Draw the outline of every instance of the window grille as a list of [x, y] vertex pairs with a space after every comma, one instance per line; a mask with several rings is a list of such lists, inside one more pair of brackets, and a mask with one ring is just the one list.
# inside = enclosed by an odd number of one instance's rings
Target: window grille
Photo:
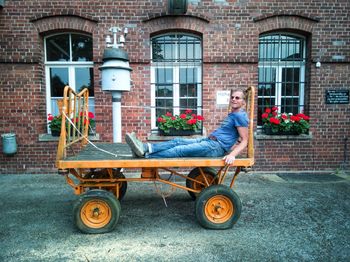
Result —
[[151, 84], [152, 94], [152, 128], [156, 128], [156, 118], [169, 112], [174, 115], [183, 113], [186, 109], [190, 109], [197, 114], [201, 114], [202, 108], [202, 47], [201, 39], [197, 36], [174, 33], [151, 38], [152, 54]]
[[304, 95], [306, 82], [305, 77], [306, 52], [305, 48], [306, 44], [305, 38], [300, 36], [279, 33], [275, 34], [263, 35], [259, 38], [259, 54], [258, 77], [258, 125], [262, 126], [262, 120], [261, 115], [265, 109], [274, 106], [278, 107], [280, 113], [291, 113], [295, 114], [304, 111]]

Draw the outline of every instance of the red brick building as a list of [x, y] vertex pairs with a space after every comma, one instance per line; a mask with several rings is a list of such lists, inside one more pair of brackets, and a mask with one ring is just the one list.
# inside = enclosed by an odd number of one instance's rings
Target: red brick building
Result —
[[[256, 130], [255, 143], [256, 161], [255, 170], [266, 171], [291, 170], [333, 170], [349, 166], [350, 107], [349, 102], [350, 76], [350, 23], [349, 18], [350, 2], [346, 0], [329, 1], [325, 0], [291, 1], [269, 0], [187, 0], [187, 10], [173, 14], [167, 0], [126, 0], [46, 1], [0, 0], [0, 134], [15, 133], [19, 150], [13, 157], [0, 153], [0, 173], [34, 173], [54, 171], [57, 138], [51, 136], [47, 120], [47, 113], [57, 114], [56, 100], [61, 97], [63, 84], [69, 84], [77, 90], [83, 87], [90, 87], [92, 109], [96, 117], [96, 130], [99, 141], [112, 141], [112, 95], [101, 90], [101, 66], [106, 37], [111, 27], [129, 28], [124, 49], [129, 53], [132, 85], [130, 92], [124, 92], [121, 99], [122, 111], [122, 133], [136, 131], [142, 139], [147, 139], [152, 132], [156, 132], [156, 116], [168, 110], [178, 113], [185, 107], [191, 107], [205, 117], [204, 126], [207, 133], [213, 130], [222, 120], [226, 112], [226, 106], [218, 104], [217, 93], [237, 86], [244, 87], [255, 85], [259, 91], [256, 97]], [[303, 112], [311, 117], [309, 134], [301, 136], [261, 136], [261, 113], [266, 107], [277, 105], [280, 112]]]

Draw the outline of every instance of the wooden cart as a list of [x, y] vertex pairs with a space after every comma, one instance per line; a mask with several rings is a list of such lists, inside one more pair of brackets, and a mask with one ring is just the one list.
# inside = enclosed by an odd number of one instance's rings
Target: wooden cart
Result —
[[[56, 163], [59, 173], [64, 174], [69, 185], [73, 188], [75, 193], [80, 196], [74, 207], [74, 216], [76, 225], [83, 233], [107, 233], [116, 227], [121, 211], [120, 202], [125, 194], [128, 182], [159, 182], [188, 191], [191, 198], [195, 200], [195, 214], [198, 221], [203, 227], [210, 229], [230, 229], [240, 217], [241, 209], [241, 202], [239, 197], [232, 189], [235, 181], [242, 168], [252, 167], [254, 163], [253, 130], [254, 104], [254, 87], [249, 87], [248, 91], [247, 108], [250, 120], [249, 131], [249, 138], [246, 158], [237, 158], [231, 166], [226, 165], [221, 158], [187, 158], [153, 159], [133, 158], [131, 152], [126, 144], [116, 143], [103, 143], [93, 144], [88, 139], [88, 90], [86, 89], [77, 94], [68, 85], [64, 90], [64, 95], [62, 111], [62, 125], [58, 148]], [[166, 179], [160, 174], [165, 171], [174, 176], [184, 178], [179, 183]], [[124, 177], [123, 170], [133, 169], [141, 173], [140, 177]], [[223, 185], [230, 167], [234, 167], [235, 171], [229, 186]], [[193, 168], [186, 176], [178, 169], [183, 169]]]

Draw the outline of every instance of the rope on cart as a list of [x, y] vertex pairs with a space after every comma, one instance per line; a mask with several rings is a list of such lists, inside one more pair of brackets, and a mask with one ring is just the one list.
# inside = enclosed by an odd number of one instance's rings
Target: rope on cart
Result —
[[[99, 146], [97, 146], [86, 137], [85, 139], [86, 139], [89, 144], [90, 144], [98, 150], [103, 152], [114, 156], [114, 157], [118, 157], [118, 155], [114, 153], [108, 151], [98, 147]], [[75, 125], [70, 118], [66, 115], [64, 111], [61, 112], [65, 115], [66, 118], [70, 123], [77, 131], [81, 136], [84, 136], [80, 131]]]
[[[176, 190], [176, 188], [172, 186], [169, 186], [172, 188], [167, 192], [163, 192], [158, 186], [156, 182], [157, 181], [153, 181], [156, 191], [157, 194], [161, 196], [163, 200], [166, 207], [168, 207], [166, 200], [166, 198], [172, 195]], [[168, 181], [173, 177], [172, 173], [171, 175], [168, 179]], [[176, 183], [175, 182], [175, 175], [174, 178], [172, 182]]]

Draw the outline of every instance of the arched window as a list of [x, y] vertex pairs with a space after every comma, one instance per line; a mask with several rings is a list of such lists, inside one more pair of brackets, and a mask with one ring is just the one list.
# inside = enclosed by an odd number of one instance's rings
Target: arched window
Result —
[[57, 104], [57, 100], [63, 98], [63, 91], [65, 86], [68, 85], [78, 92], [85, 88], [89, 88], [89, 103], [90, 111], [94, 113], [93, 61], [92, 63], [92, 38], [88, 35], [72, 33], [63, 33], [52, 35], [44, 38], [45, 50], [45, 64], [47, 103], [47, 113], [51, 113], [53, 115], [59, 115], [59, 110]]
[[201, 114], [202, 108], [202, 42], [200, 37], [192, 35], [180, 33], [171, 33], [159, 36], [156, 36], [151, 39], [152, 44], [151, 47], [152, 60], [151, 61], [151, 86], [152, 108], [152, 128], [156, 128], [156, 121], [157, 117], [166, 113], [170, 112], [175, 115], [183, 113], [187, 109], [192, 109], [194, 113]]
[[258, 100], [258, 125], [262, 125], [261, 115], [267, 107], [277, 106], [280, 113], [291, 113], [295, 114], [304, 111], [304, 95], [306, 82], [305, 77], [306, 51], [306, 44], [305, 37], [283, 33], [275, 33], [260, 36], [259, 43]]

